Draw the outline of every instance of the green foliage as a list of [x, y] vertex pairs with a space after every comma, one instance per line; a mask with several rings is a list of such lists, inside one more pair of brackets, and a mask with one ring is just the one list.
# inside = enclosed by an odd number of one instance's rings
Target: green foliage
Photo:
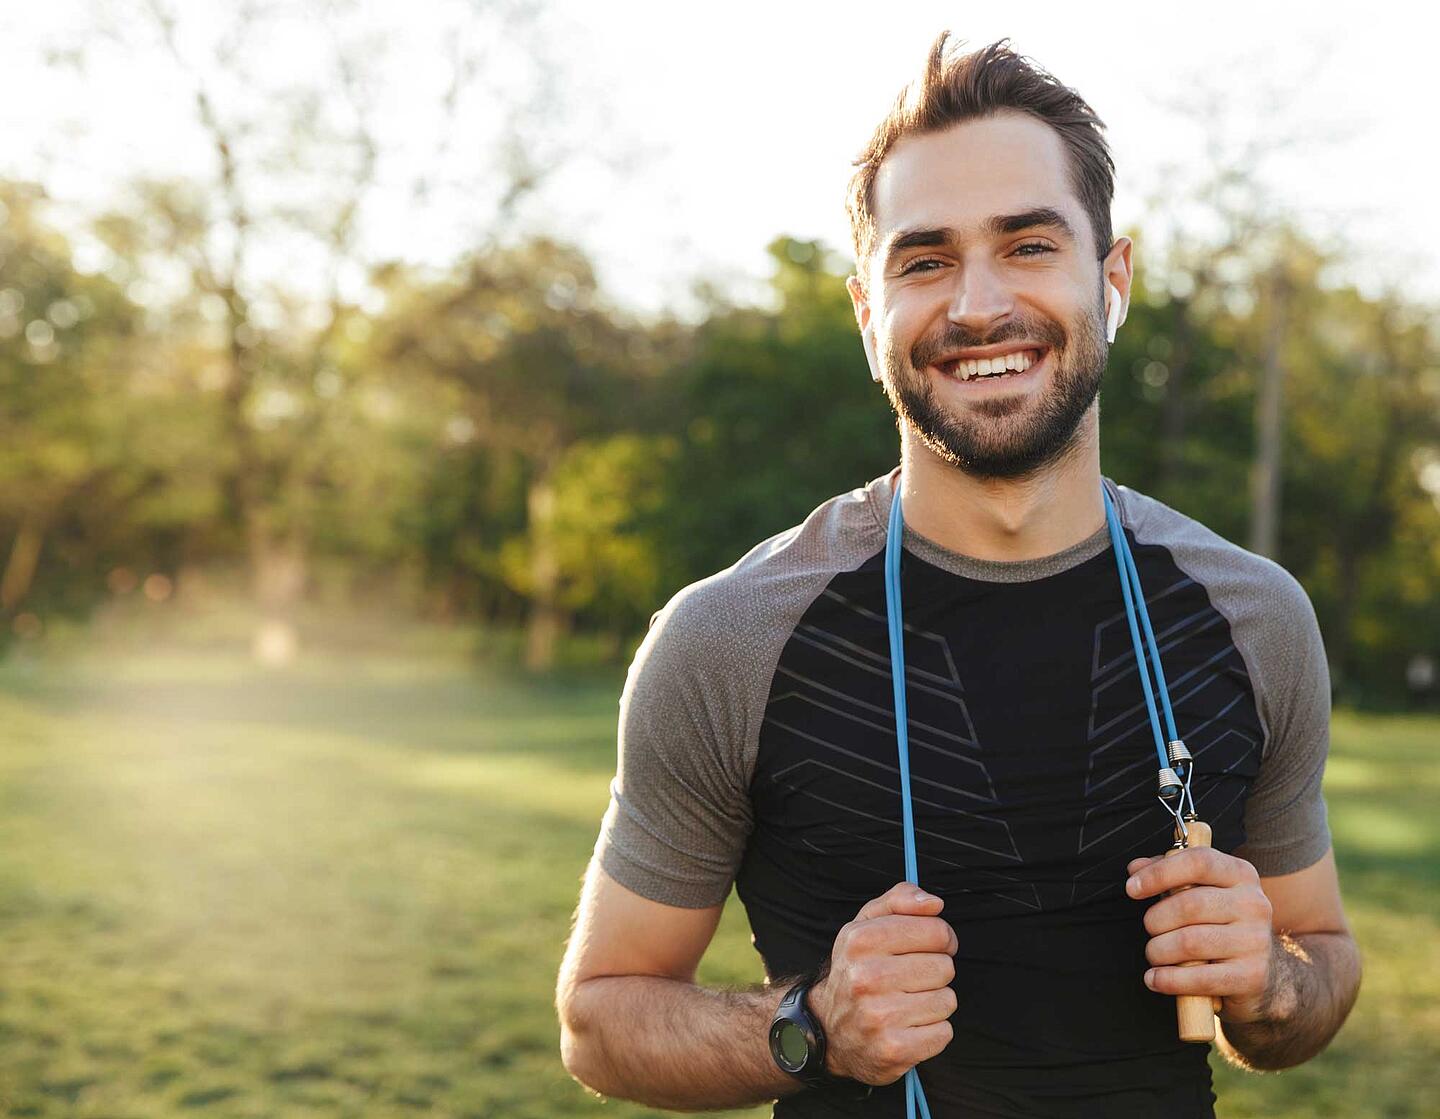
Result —
[[680, 370], [676, 423], [686, 438], [671, 478], [660, 539], [663, 550], [675, 559], [686, 583], [732, 562], [760, 541], [797, 523], [822, 501], [887, 470], [898, 457], [894, 419], [881, 390], [870, 379], [840, 267], [818, 244], [781, 238], [770, 246], [780, 307], [774, 312], [740, 308], [716, 314], [699, 328], [692, 355]]
[[[612, 630], [634, 624], [636, 605], [655, 601], [665, 587], [661, 565], [665, 557], [653, 545], [661, 527], [665, 487], [678, 452], [675, 437], [623, 434], [572, 445], [554, 472], [555, 514], [549, 527], [560, 564], [562, 584], [560, 600], [567, 609], [585, 614], [592, 624]], [[529, 550], [518, 537], [506, 542], [515, 546], [508, 556], [511, 584], [522, 588], [529, 573]]]
[[[212, 201], [182, 184], [140, 183], [131, 210], [105, 215], [96, 225], [113, 257], [104, 275], [78, 273], [33, 188], [4, 187], [0, 242], [0, 548], [0, 643], [56, 614], [83, 613], [105, 594], [106, 576], [263, 559], [268, 550], [349, 574], [347, 585], [406, 584], [434, 615], [590, 631], [620, 654], [665, 599], [803, 519], [816, 505], [891, 468], [898, 453], [894, 414], [868, 375], [839, 256], [817, 241], [774, 240], [771, 306], [742, 308], [717, 301], [699, 325], [630, 320], [609, 304], [590, 263], [578, 249], [544, 237], [475, 249], [438, 273], [385, 265], [372, 278], [385, 303], [377, 315], [337, 302], [323, 323], [287, 309], [284, 329], [262, 327], [241, 294], [220, 288], [202, 264]], [[1249, 280], [1217, 280], [1221, 268], [1189, 274], [1178, 259], [1140, 268], [1101, 390], [1102, 468], [1244, 545], [1250, 538], [1257, 382], [1278, 320], [1285, 407], [1279, 561], [1301, 579], [1317, 606], [1339, 693], [1352, 702], [1408, 702], [1405, 673], [1418, 657], [1440, 660], [1440, 396], [1432, 318], [1390, 292], [1378, 297], [1321, 284], [1330, 259], [1289, 229], [1245, 247]], [[192, 263], [187, 286], [165, 301], [139, 276], [167, 253]], [[1290, 292], [1282, 307], [1261, 280], [1283, 275]]]

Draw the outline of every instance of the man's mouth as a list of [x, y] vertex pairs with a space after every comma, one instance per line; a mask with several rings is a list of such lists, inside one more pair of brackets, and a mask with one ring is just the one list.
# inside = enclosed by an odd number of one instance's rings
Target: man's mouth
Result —
[[954, 357], [935, 363], [930, 366], [948, 378], [963, 381], [993, 381], [1021, 377], [1043, 363], [1050, 349], [1023, 349], [989, 358], [962, 361]]

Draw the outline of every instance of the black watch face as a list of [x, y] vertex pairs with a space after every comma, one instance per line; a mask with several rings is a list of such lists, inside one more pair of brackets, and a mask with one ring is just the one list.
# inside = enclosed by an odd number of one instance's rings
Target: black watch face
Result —
[[794, 1022], [786, 1021], [781, 1023], [778, 1032], [778, 1041], [781, 1059], [787, 1070], [792, 1072], [799, 1071], [804, 1065], [809, 1055], [809, 1048], [804, 1030]]

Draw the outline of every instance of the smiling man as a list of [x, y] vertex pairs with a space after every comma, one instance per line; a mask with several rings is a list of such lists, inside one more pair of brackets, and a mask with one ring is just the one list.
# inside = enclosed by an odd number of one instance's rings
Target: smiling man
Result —
[[[848, 283], [869, 365], [898, 417], [901, 464], [675, 595], [653, 618], [620, 697], [619, 764], [556, 991], [566, 1068], [594, 1091], [678, 1110], [724, 1109], [776, 1098], [775, 1116], [905, 1115], [904, 1072], [916, 1066], [933, 1116], [1213, 1116], [1208, 1048], [1178, 1040], [1175, 994], [1213, 999], [1225, 1056], [1254, 1068], [1283, 1068], [1313, 1057], [1338, 1030], [1357, 994], [1360, 961], [1342, 907], [1321, 790], [1331, 702], [1323, 645], [1308, 597], [1288, 572], [1099, 471], [1098, 389], [1132, 284], [1132, 242], [1111, 236], [1112, 165], [1098, 118], [1078, 95], [1000, 42], [965, 56], [947, 51], [944, 34], [859, 159], [848, 202], [858, 267]], [[1114, 502], [1146, 596], [1179, 731], [1194, 757], [1193, 796], [1215, 844], [1163, 858], [1174, 822], [1157, 800], [1151, 729], [1104, 511], [1104, 491]], [[885, 528], [897, 486], [901, 494], [909, 753], [920, 885], [902, 882], [901, 799], [884, 591]], [[770, 982], [752, 990], [711, 990], [693, 981], [732, 884], [745, 907]]]

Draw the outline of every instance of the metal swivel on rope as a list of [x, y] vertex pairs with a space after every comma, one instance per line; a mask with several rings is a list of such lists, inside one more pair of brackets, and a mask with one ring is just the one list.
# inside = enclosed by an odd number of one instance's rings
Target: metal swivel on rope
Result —
[[1175, 818], [1178, 836], [1177, 843], [1183, 847], [1187, 831], [1184, 818], [1182, 814], [1185, 791], [1185, 785], [1172, 767], [1168, 767], [1158, 770], [1158, 797], [1169, 813]]
[[1183, 740], [1177, 738], [1167, 743], [1167, 754], [1172, 768], [1182, 781], [1188, 783], [1192, 764], [1192, 756]]
[[1195, 806], [1191, 786], [1191, 781], [1193, 774], [1193, 757], [1182, 739], [1176, 738], [1167, 743], [1167, 752], [1172, 768], [1183, 784], [1184, 802], [1189, 806], [1184, 812], [1185, 819], [1194, 820], [1198, 816]]

